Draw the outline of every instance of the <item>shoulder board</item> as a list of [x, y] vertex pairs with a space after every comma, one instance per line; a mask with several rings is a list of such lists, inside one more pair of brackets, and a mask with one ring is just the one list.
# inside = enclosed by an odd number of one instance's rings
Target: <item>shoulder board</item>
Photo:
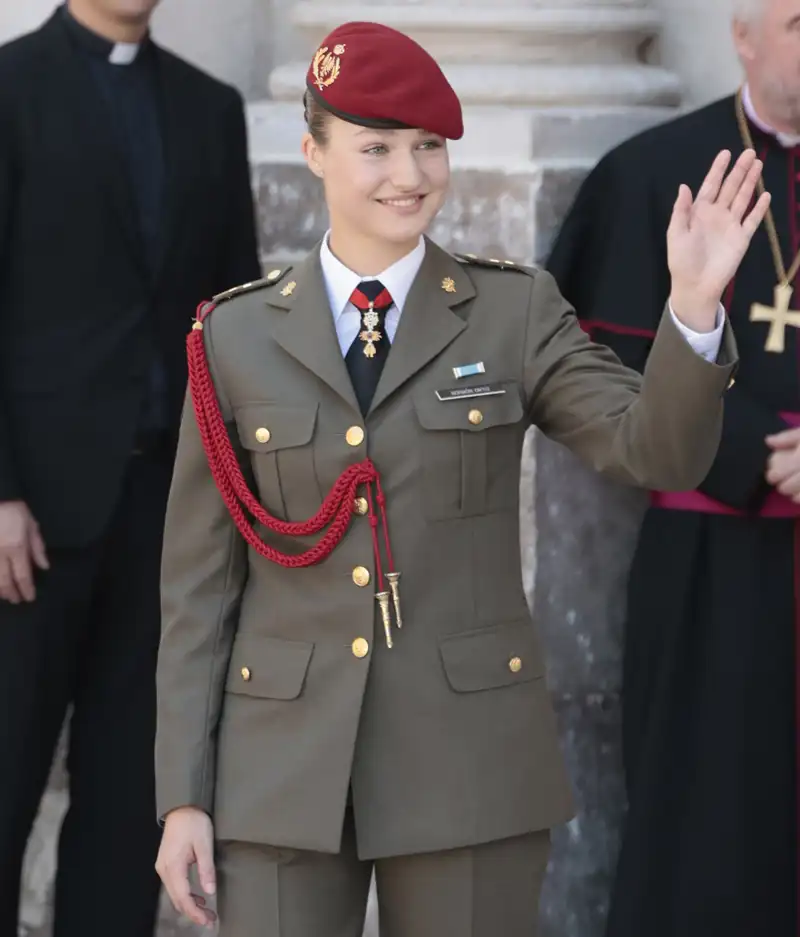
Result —
[[286, 267], [272, 269], [264, 278], [237, 286], [220, 293], [213, 297], [212, 301], [216, 304], [220, 303], [240, 295], [272, 286], [279, 282], [291, 269], [291, 265]]
[[535, 268], [527, 267], [507, 259], [503, 260], [492, 258], [483, 258], [471, 253], [455, 253], [453, 256], [462, 263], [487, 268], [492, 268], [502, 270], [514, 270], [532, 275], [535, 275]]

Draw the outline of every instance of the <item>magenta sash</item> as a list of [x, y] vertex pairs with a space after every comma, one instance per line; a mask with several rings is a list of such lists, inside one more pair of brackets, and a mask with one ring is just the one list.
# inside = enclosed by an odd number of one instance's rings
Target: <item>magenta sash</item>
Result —
[[[710, 514], [767, 518], [800, 518], [800, 505], [775, 490], [771, 489], [758, 511], [752, 512], [735, 508], [711, 498], [697, 490], [678, 492], [651, 492], [651, 503], [653, 507], [674, 510], [682, 510]], [[800, 413], [782, 412], [781, 417], [792, 426], [800, 426]]]

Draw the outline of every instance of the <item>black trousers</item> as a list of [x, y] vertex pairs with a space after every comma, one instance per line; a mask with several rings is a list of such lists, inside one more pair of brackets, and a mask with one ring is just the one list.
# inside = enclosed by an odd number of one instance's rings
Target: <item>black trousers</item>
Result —
[[67, 763], [70, 805], [60, 834], [53, 937], [109, 937], [151, 937], [157, 912], [159, 885], [154, 866], [160, 837], [154, 795], [155, 674], [160, 628], [159, 586], [162, 530], [172, 464], [169, 454], [157, 448], [132, 457], [117, 509], [102, 539], [85, 548], [50, 551], [50, 570], [38, 576], [36, 602], [16, 606], [0, 601], [0, 936], [16, 935], [22, 861], [66, 713], [72, 705]]

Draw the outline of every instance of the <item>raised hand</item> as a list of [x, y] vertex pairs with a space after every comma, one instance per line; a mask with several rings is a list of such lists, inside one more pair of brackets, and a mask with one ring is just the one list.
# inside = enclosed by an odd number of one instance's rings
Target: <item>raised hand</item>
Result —
[[681, 184], [667, 234], [668, 262], [672, 279], [671, 302], [676, 315], [689, 327], [702, 333], [713, 330], [720, 300], [725, 289], [737, 271], [752, 238], [765, 216], [770, 202], [769, 192], [762, 194], [751, 208], [752, 201], [763, 166], [753, 150], [745, 150], [726, 177], [731, 158], [731, 152], [726, 150], [719, 153], [694, 199], [688, 187]]

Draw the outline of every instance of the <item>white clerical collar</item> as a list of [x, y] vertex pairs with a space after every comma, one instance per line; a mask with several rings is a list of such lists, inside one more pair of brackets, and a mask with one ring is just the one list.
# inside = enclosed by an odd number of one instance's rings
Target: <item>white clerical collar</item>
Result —
[[778, 131], [771, 127], [759, 117], [755, 110], [749, 88], [749, 84], [745, 84], [742, 93], [742, 102], [746, 114], [752, 123], [764, 132], [775, 137], [781, 145], [786, 148], [791, 148], [800, 145], [800, 135], [790, 134]]
[[68, 3], [64, 3], [61, 8], [63, 19], [73, 38], [80, 44], [81, 48], [94, 57], [102, 58], [114, 65], [127, 66], [135, 62], [141, 49], [149, 40], [149, 34], [140, 42], [115, 42], [96, 32], [74, 16]]
[[108, 60], [111, 64], [120, 65], [130, 65], [136, 60], [140, 47], [140, 43], [115, 43], [110, 52]]
[[328, 242], [330, 232], [326, 232], [320, 251], [320, 260], [331, 310], [336, 322], [348, 306], [352, 293], [362, 280], [378, 279], [389, 292], [399, 313], [401, 313], [411, 287], [423, 262], [425, 254], [425, 239], [421, 236], [418, 245], [408, 254], [375, 277], [362, 277], [345, 266], [331, 251]]

